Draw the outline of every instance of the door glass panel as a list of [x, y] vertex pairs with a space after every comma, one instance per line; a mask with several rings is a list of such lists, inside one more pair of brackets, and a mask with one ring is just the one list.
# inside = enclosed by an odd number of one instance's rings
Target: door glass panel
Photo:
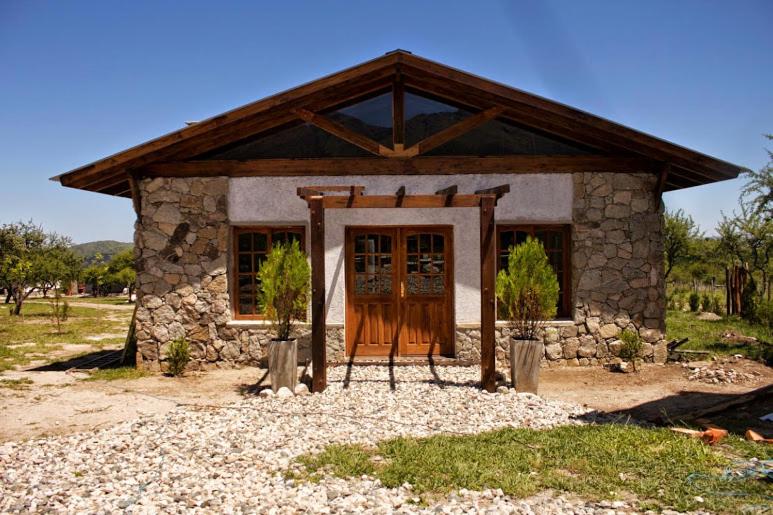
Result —
[[248, 252], [252, 250], [252, 234], [248, 233], [243, 233], [238, 236], [238, 251], [243, 252]]
[[268, 243], [267, 233], [258, 232], [254, 234], [254, 250], [263, 252], [267, 251]]
[[241, 254], [238, 258], [238, 271], [241, 273], [248, 273], [252, 271], [252, 262], [250, 254]]
[[354, 293], [358, 295], [388, 295], [392, 293], [392, 239], [391, 235], [375, 234], [364, 234], [355, 236], [354, 241], [354, 251], [353, 260], [355, 276], [354, 283]]
[[419, 237], [419, 252], [431, 252], [431, 243], [432, 235], [428, 234], [421, 234]]
[[414, 235], [411, 235], [407, 237], [407, 252], [410, 253], [414, 253], [418, 252], [418, 236]]
[[437, 235], [433, 235], [433, 252], [437, 253], [445, 251], [444, 250], [444, 237], [443, 235], [435, 234]]
[[365, 272], [365, 256], [355, 256], [354, 258], [354, 262], [355, 272]]
[[408, 236], [406, 244], [407, 249], [406, 256], [406, 291], [407, 295], [426, 296], [437, 296], [445, 294], [445, 239], [443, 235], [425, 233], [421, 234]]

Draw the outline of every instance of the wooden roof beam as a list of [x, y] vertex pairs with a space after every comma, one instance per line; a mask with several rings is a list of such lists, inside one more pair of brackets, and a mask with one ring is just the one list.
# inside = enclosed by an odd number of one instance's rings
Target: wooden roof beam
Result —
[[405, 155], [410, 156], [423, 154], [448, 142], [476, 128], [499, 115], [505, 110], [502, 106], [495, 106], [475, 114], [444, 129], [424, 139], [405, 150]]
[[392, 150], [367, 137], [352, 130], [339, 123], [332, 120], [323, 115], [311, 112], [306, 109], [297, 109], [293, 112], [303, 120], [343, 140], [353, 144], [366, 151], [378, 156], [387, 156]]

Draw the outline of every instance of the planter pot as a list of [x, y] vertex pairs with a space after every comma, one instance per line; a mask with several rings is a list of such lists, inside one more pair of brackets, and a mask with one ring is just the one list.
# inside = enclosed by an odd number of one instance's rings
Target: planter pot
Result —
[[268, 348], [268, 359], [269, 373], [272, 389], [275, 393], [282, 387], [287, 387], [290, 391], [294, 391], [297, 383], [297, 341], [294, 339], [288, 341], [278, 340], [270, 340]]
[[544, 343], [540, 340], [523, 340], [511, 339], [510, 344], [510, 360], [511, 376], [512, 384], [518, 393], [527, 392], [536, 394], [538, 389], [539, 379], [540, 362], [544, 354]]

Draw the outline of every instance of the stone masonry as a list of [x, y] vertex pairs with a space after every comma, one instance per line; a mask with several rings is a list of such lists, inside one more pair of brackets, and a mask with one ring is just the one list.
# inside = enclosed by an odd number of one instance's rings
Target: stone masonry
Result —
[[[138, 361], [143, 367], [161, 368], [169, 342], [183, 336], [190, 342], [194, 367], [256, 364], [264, 358], [271, 331], [265, 325], [233, 323], [227, 273], [231, 233], [227, 212], [228, 178], [161, 178], [140, 180], [141, 211], [134, 230], [138, 273], [138, 299], [137, 320]], [[654, 194], [656, 178], [651, 174], [577, 173], [574, 177], [572, 240], [572, 295], [574, 302], [574, 321], [546, 328], [546, 364], [591, 365], [610, 361], [620, 350], [619, 333], [625, 328], [638, 331], [644, 343], [643, 357], [650, 361], [665, 362], [663, 258], [661, 212]], [[479, 357], [480, 328], [457, 328], [457, 356], [473, 360]], [[344, 329], [331, 326], [327, 330], [329, 360], [344, 359]], [[503, 367], [507, 362], [509, 327], [497, 327], [497, 359]], [[300, 360], [309, 358], [309, 330], [303, 326], [299, 332]]]

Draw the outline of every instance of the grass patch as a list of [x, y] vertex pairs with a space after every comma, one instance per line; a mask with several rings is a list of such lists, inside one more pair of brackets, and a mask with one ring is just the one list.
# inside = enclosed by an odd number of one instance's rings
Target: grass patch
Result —
[[35, 359], [45, 359], [45, 355], [62, 349], [61, 344], [86, 344], [100, 348], [106, 345], [123, 343], [125, 337], [111, 338], [94, 341], [87, 339], [88, 336], [109, 333], [126, 334], [132, 313], [116, 310], [107, 312], [103, 309], [75, 306], [71, 307], [69, 319], [61, 323], [61, 333], [57, 332], [56, 326], [51, 319], [51, 309], [47, 302], [28, 302], [23, 306], [22, 315], [18, 317], [10, 315], [8, 309], [0, 309], [0, 371], [24, 365]]
[[16, 390], [23, 390], [28, 388], [33, 382], [31, 379], [27, 378], [12, 379], [0, 378], [0, 388], [6, 388]]
[[127, 305], [133, 305], [133, 303], [129, 303], [126, 294], [121, 296], [99, 297], [62, 297], [63, 300], [66, 300], [71, 303], [75, 302], [79, 303], [83, 303], [107, 305], [116, 305], [120, 306]]
[[[773, 330], [764, 326], [751, 324], [737, 316], [725, 317], [718, 321], [697, 320], [696, 313], [671, 310], [667, 313], [667, 340], [679, 339], [687, 337], [690, 341], [679, 348], [693, 350], [705, 350], [716, 354], [725, 355], [740, 354], [750, 359], [760, 360], [768, 362], [773, 361]], [[720, 335], [729, 329], [747, 336], [755, 337], [759, 340], [759, 344], [741, 344], [725, 343], [720, 340]]]
[[151, 375], [150, 372], [132, 367], [118, 367], [114, 368], [100, 369], [90, 372], [89, 377], [82, 379], [85, 381], [103, 381], [126, 380], [132, 380], [137, 379]]
[[[610, 424], [599, 426], [566, 426], [540, 431], [522, 428], [510, 428], [469, 436], [440, 435], [424, 439], [400, 438], [384, 441], [374, 449], [351, 445], [330, 446], [320, 454], [300, 457], [307, 478], [314, 479], [328, 473], [341, 477], [354, 477], [366, 474], [379, 478], [385, 486], [396, 487], [408, 481], [420, 495], [442, 494], [462, 488], [473, 490], [501, 488], [506, 494], [521, 498], [549, 489], [572, 493], [594, 501], [637, 498], [641, 509], [673, 508], [681, 511], [703, 509], [721, 512], [737, 512], [741, 504], [758, 505], [770, 502], [769, 486], [758, 480], [728, 481], [721, 478], [722, 471], [732, 464], [732, 459], [746, 457], [756, 452], [757, 457], [766, 452], [762, 447], [738, 446], [739, 439], [733, 438], [716, 448], [710, 448], [698, 441], [674, 434], [667, 430]], [[703, 504], [694, 500], [696, 496], [704, 497]]]

